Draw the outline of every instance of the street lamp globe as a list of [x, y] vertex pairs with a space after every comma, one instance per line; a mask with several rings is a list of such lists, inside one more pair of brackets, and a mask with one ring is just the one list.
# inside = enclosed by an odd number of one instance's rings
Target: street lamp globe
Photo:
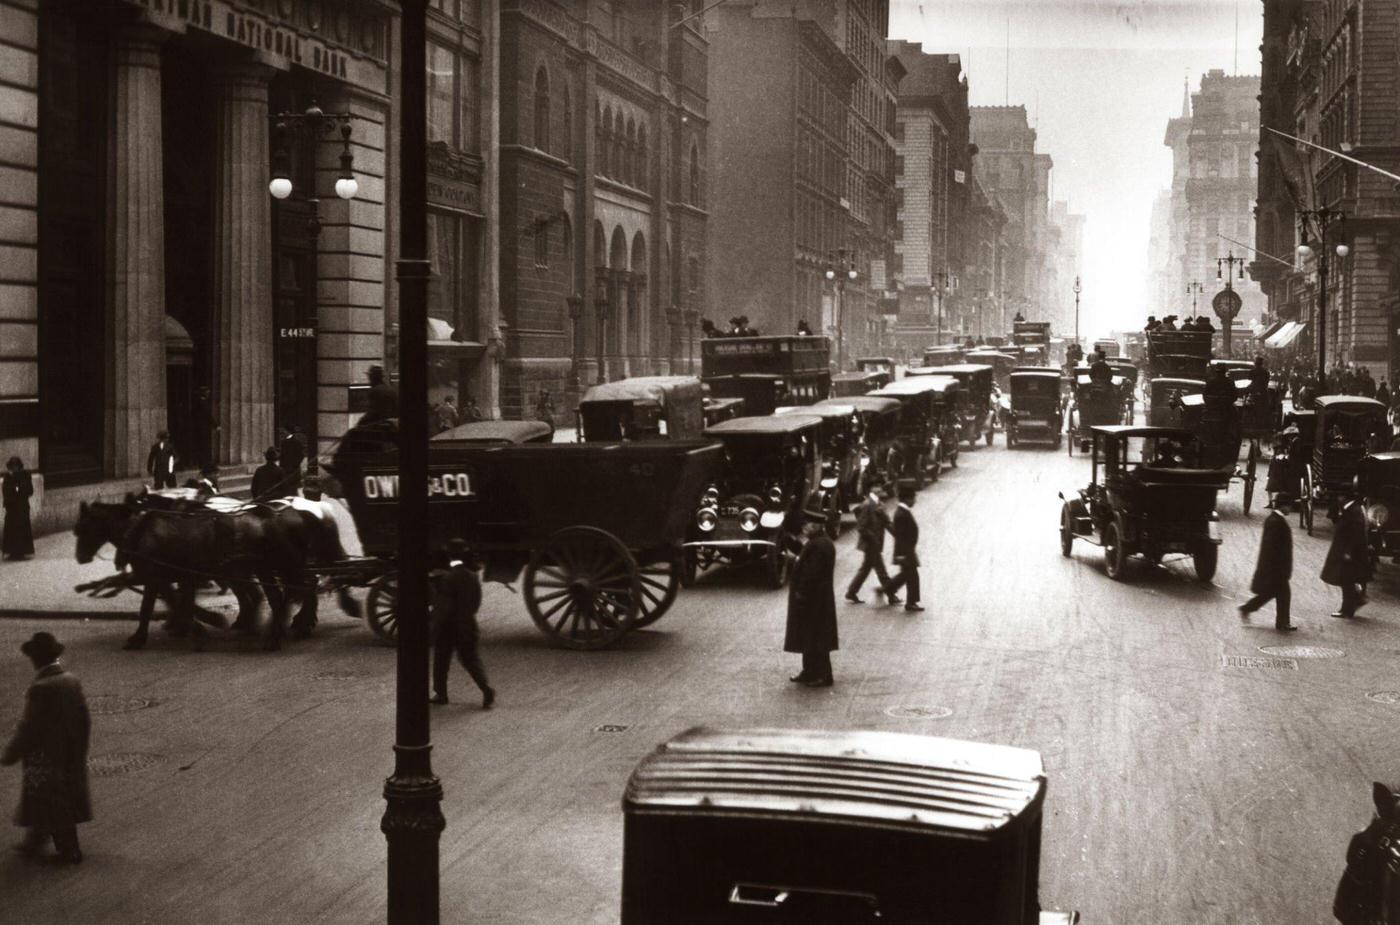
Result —
[[834, 280], [836, 275], [834, 269], [828, 268], [825, 272], [825, 278], [829, 281]]
[[274, 177], [269, 184], [269, 191], [272, 196], [279, 200], [284, 200], [288, 198], [293, 190], [293, 185], [291, 180], [286, 177]]
[[852, 281], [856, 280], [858, 274], [855, 269], [850, 269], [847, 273], [848, 279]]
[[335, 191], [338, 197], [344, 200], [350, 200], [354, 198], [358, 191], [358, 184], [356, 180], [353, 176], [346, 176], [337, 180], [335, 184]]
[[1312, 254], [1312, 249], [1306, 244], [1299, 244], [1296, 250], [1298, 256], [1302, 259], [1308, 259]]
[[1348, 256], [1349, 252], [1349, 247], [1343, 243], [1336, 246], [1336, 254], [1340, 257], [1344, 258]]

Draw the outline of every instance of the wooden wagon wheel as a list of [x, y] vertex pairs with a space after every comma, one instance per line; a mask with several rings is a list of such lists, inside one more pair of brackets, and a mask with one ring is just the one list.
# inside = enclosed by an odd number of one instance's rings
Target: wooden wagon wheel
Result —
[[639, 582], [638, 613], [633, 623], [633, 627], [644, 627], [656, 622], [670, 607], [676, 598], [682, 579], [682, 566], [677, 555], [669, 554], [666, 557], [639, 568], [638, 575]]
[[560, 529], [532, 556], [524, 575], [524, 596], [528, 611], [540, 630], [565, 647], [576, 649], [596, 649], [614, 642], [635, 624], [640, 595], [639, 569], [630, 551], [614, 536], [595, 527], [577, 526]]
[[398, 629], [397, 594], [397, 585], [398, 575], [396, 571], [391, 571], [376, 578], [370, 583], [366, 609], [366, 620], [374, 635], [382, 641], [391, 644], [397, 644]]

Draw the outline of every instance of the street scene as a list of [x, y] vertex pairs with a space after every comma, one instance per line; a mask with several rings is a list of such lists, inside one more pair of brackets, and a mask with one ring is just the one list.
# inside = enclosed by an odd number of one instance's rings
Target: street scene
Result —
[[776, 923], [1400, 923], [1400, 389], [1397, 77], [1382, 49], [1400, 40], [1400, 0], [1084, 3], [1065, 0], [687, 0], [109, 0], [0, 0], [0, 802], [15, 827], [0, 863], [3, 922]]

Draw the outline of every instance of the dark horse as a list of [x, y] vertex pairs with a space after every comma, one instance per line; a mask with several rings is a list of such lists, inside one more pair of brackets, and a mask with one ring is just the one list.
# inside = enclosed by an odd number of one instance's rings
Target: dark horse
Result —
[[1347, 865], [1340, 880], [1334, 902], [1334, 916], [1345, 925], [1400, 925], [1400, 797], [1385, 784], [1377, 782], [1373, 784], [1372, 795], [1377, 814], [1366, 828], [1352, 837], [1347, 852]]
[[117, 549], [116, 566], [130, 567], [133, 584], [140, 585], [143, 593], [139, 626], [124, 646], [130, 650], [144, 647], [157, 596], [169, 599], [172, 587], [176, 589], [171, 620], [176, 632], [191, 631], [195, 648], [201, 648], [205, 637], [203, 629], [191, 619], [197, 587], [210, 580], [230, 584], [240, 598], [240, 615], [235, 627], [251, 631], [258, 600], [251, 581], [256, 579], [268, 601], [272, 619], [264, 648], [279, 649], [286, 623], [289, 600], [301, 597], [303, 604], [292, 625], [294, 636], [307, 636], [315, 622], [316, 596], [311, 564], [340, 559], [340, 547], [333, 524], [322, 521], [309, 512], [258, 505], [230, 513], [201, 509], [149, 509], [130, 499], [124, 504], [83, 503], [75, 530], [77, 560], [89, 563], [101, 547], [109, 542]]

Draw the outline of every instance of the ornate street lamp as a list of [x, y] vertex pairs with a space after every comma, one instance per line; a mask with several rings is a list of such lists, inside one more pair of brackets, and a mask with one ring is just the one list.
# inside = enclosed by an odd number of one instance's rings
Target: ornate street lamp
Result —
[[1080, 344], [1080, 296], [1082, 291], [1081, 278], [1076, 275], [1073, 287], [1073, 291], [1075, 295], [1075, 344], [1078, 348]]
[[[1343, 222], [1346, 216], [1341, 211], [1325, 208], [1298, 212], [1300, 243], [1297, 248], [1297, 255], [1304, 260], [1316, 254], [1318, 261], [1318, 300], [1316, 316], [1316, 329], [1318, 346], [1317, 391], [1320, 396], [1325, 393], [1327, 379], [1326, 356], [1327, 344], [1327, 289], [1329, 255], [1333, 251], [1339, 259], [1349, 256], [1349, 247], [1342, 242], [1330, 249], [1326, 244], [1328, 226]], [[1310, 239], [1315, 243], [1311, 246], [1307, 243]], [[1310, 225], [1313, 233], [1309, 235]]]
[[[350, 112], [326, 113], [313, 100], [306, 110], [300, 113], [284, 112], [273, 116], [276, 147], [273, 154], [272, 175], [268, 188], [274, 199], [285, 200], [293, 194], [294, 186], [291, 176], [289, 145], [309, 145], [312, 149], [338, 128], [341, 137], [340, 172], [334, 187], [337, 196], [346, 201], [354, 199], [358, 192], [358, 184], [353, 171], [353, 156], [350, 149], [351, 117]], [[312, 208], [311, 228], [314, 234], [319, 232], [318, 200], [313, 186], [307, 200]]]
[[1196, 318], [1197, 310], [1197, 297], [1204, 292], [1204, 286], [1198, 281], [1192, 280], [1186, 287], [1186, 293], [1192, 296], [1192, 319]]
[[839, 264], [834, 264], [829, 260], [824, 274], [826, 279], [833, 284], [834, 313], [837, 341], [837, 372], [844, 370], [844, 322], [843, 313], [844, 289], [847, 282], [854, 282], [858, 277], [858, 271], [848, 262], [848, 250], [842, 247], [839, 251]]
[[1232, 334], [1233, 322], [1241, 306], [1241, 301], [1238, 295], [1234, 293], [1232, 283], [1236, 264], [1238, 264], [1238, 279], [1244, 280], [1243, 270], [1246, 259], [1242, 257], [1236, 258], [1231, 250], [1226, 258], [1217, 258], [1217, 279], [1224, 282], [1226, 288], [1212, 299], [1212, 307], [1222, 322], [1223, 332], [1223, 350], [1226, 357], [1232, 357]]
[[580, 324], [582, 316], [584, 298], [580, 294], [574, 293], [566, 298], [567, 309], [571, 327], [571, 379], [574, 391], [578, 392], [581, 388], [581, 382], [579, 365], [580, 343]]

